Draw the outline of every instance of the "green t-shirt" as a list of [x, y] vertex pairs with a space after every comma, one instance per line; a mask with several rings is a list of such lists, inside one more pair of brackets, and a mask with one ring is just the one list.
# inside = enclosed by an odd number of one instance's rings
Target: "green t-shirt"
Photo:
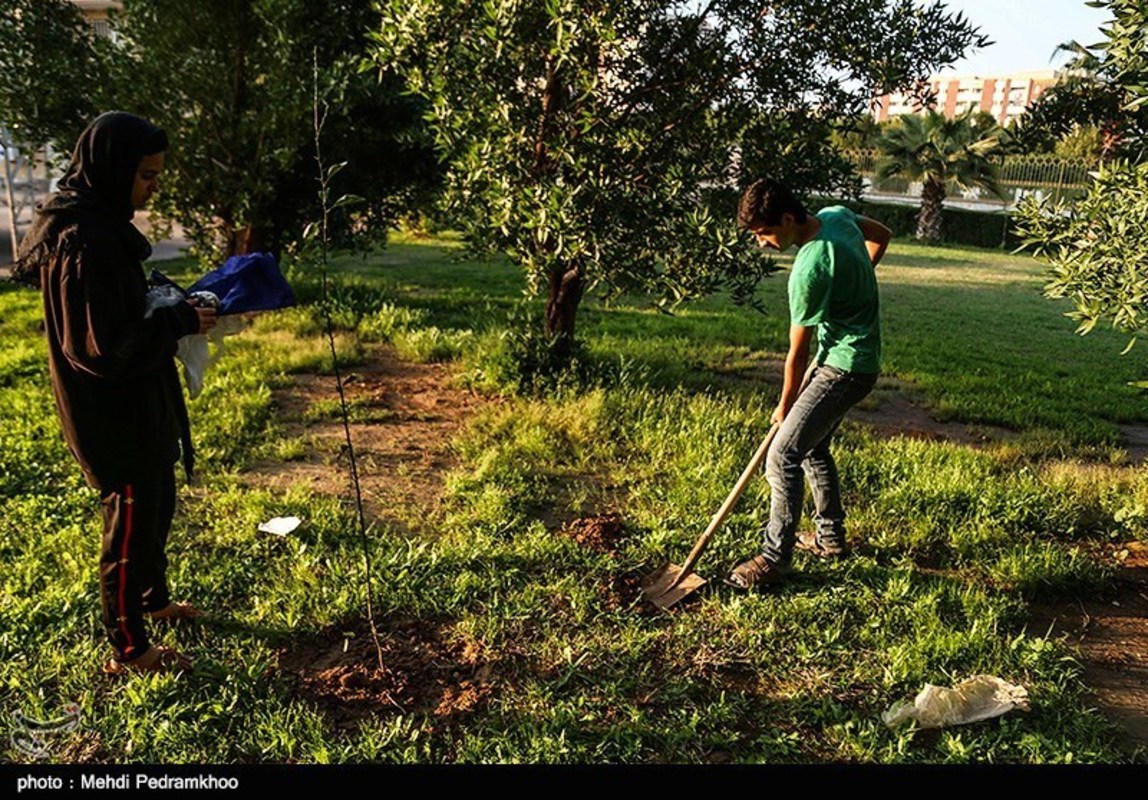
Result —
[[817, 362], [851, 372], [878, 373], [881, 365], [881, 343], [878, 290], [874, 270], [855, 213], [842, 206], [830, 206], [816, 213], [822, 225], [816, 236], [800, 247], [795, 258], [788, 283], [791, 323], [800, 326], [817, 326], [818, 351]]

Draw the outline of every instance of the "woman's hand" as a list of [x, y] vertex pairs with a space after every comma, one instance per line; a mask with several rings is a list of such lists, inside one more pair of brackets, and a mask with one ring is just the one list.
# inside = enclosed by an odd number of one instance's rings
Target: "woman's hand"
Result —
[[199, 325], [198, 334], [205, 334], [215, 327], [218, 321], [218, 311], [214, 308], [207, 306], [199, 305], [198, 302], [188, 301], [195, 311], [199, 319]]

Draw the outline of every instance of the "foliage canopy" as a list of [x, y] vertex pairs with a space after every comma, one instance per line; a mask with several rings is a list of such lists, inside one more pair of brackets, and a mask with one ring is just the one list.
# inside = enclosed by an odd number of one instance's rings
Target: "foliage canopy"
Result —
[[[1135, 335], [1148, 333], [1148, 270], [1144, 254], [1148, 251], [1148, 162], [1143, 161], [1146, 128], [1128, 128], [1131, 158], [1114, 160], [1101, 166], [1088, 193], [1074, 205], [1029, 200], [1017, 212], [1021, 232], [1036, 255], [1049, 263], [1052, 277], [1045, 290], [1052, 297], [1070, 297], [1075, 307], [1069, 315], [1080, 323], [1080, 332], [1086, 333], [1102, 320], [1109, 319], [1116, 329]], [[1106, 41], [1100, 45], [1097, 71], [1118, 98], [1124, 113], [1141, 116], [1148, 108], [1148, 7], [1135, 0], [1098, 0], [1093, 4], [1110, 10], [1112, 19], [1105, 28]]]
[[924, 7], [904, 0], [788, 0], [763, 6], [736, 1], [630, 0], [623, 2], [476, 0], [388, 0], [379, 4], [381, 16], [373, 57], [380, 66], [395, 66], [430, 104], [429, 121], [448, 174], [446, 197], [454, 220], [476, 251], [505, 252], [527, 271], [533, 292], [547, 291], [546, 331], [568, 346], [582, 293], [598, 287], [609, 293], [640, 292], [654, 296], [663, 307], [724, 288], [746, 301], [772, 266], [736, 232], [731, 191], [764, 173], [784, 179], [799, 192], [857, 189], [852, 168], [829, 142], [836, 120], [862, 113], [873, 95], [909, 85], [986, 41], [961, 17], [934, 3]]

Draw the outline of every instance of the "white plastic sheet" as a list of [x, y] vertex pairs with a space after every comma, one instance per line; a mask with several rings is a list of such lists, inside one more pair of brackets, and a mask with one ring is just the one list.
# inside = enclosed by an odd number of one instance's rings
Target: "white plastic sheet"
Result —
[[[238, 315], [219, 316], [217, 324], [208, 334], [195, 334], [182, 337], [178, 342], [177, 357], [183, 366], [189, 396], [194, 399], [201, 393], [207, 368], [217, 360], [222, 350], [224, 337], [240, 332], [246, 326], [243, 317]], [[148, 290], [145, 318], [151, 316], [155, 309], [173, 305], [186, 299], [180, 290], [173, 286], [164, 285]], [[213, 294], [206, 292], [196, 292], [191, 294], [208, 304], [218, 308], [219, 301]]]
[[281, 536], [285, 536], [295, 530], [300, 525], [302, 520], [298, 517], [292, 516], [286, 517], [276, 517], [258, 525], [258, 531]]
[[927, 729], [972, 723], [1002, 715], [1013, 709], [1029, 710], [1028, 692], [1024, 687], [1009, 683], [995, 676], [979, 675], [950, 688], [927, 684], [911, 703], [897, 703], [881, 716], [886, 725], [893, 728], [915, 719], [920, 728]]

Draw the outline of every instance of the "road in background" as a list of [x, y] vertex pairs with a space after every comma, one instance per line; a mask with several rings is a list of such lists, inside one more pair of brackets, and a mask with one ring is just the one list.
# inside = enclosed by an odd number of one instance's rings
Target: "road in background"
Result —
[[[175, 258], [184, 255], [184, 250], [188, 245], [181, 228], [177, 225], [173, 230], [172, 237], [158, 242], [153, 242], [153, 253], [149, 262]], [[12, 257], [7, 212], [5, 208], [0, 207], [0, 278], [7, 278]], [[149, 230], [147, 211], [137, 214], [134, 222], [146, 236]], [[27, 229], [27, 225], [21, 225], [21, 234]]]

